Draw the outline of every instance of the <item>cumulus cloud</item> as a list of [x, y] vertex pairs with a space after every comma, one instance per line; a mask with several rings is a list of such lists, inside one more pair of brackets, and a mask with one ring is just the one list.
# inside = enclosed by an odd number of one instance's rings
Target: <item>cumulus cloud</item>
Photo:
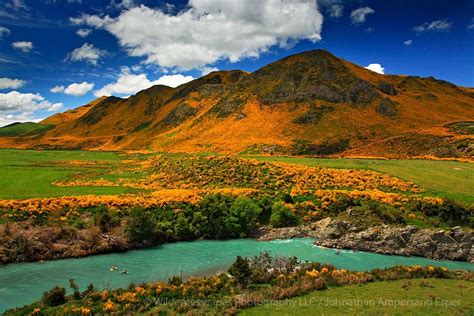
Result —
[[9, 29], [5, 27], [1, 27], [0, 25], [0, 39], [2, 39], [2, 38], [7, 36], [11, 33], [10, 29]]
[[81, 28], [82, 29], [78, 29], [76, 32], [77, 35], [83, 38], [87, 37], [92, 31], [91, 29], [87, 29]]
[[22, 87], [25, 85], [26, 81], [17, 79], [5, 78], [0, 78], [0, 89], [17, 89]]
[[118, 38], [120, 44], [132, 56], [145, 57], [145, 63], [158, 65], [162, 67], [186, 70], [203, 67], [224, 59], [235, 62], [248, 57], [257, 57], [275, 45], [287, 47], [299, 39], [307, 39], [315, 42], [320, 40], [323, 17], [319, 11], [315, 0], [260, 0], [222, 1], [190, 0], [187, 8], [176, 15], [169, 14], [166, 9], [150, 8], [143, 5], [124, 10], [115, 18], [84, 14], [77, 18], [70, 19], [73, 24], [86, 25], [97, 28], [103, 28]]
[[219, 71], [220, 70], [216, 67], [204, 67], [202, 68], [201, 69], [201, 75], [204, 76], [210, 73], [215, 71]]
[[6, 125], [18, 121], [37, 121], [37, 111], [44, 110], [52, 112], [52, 111], [56, 111], [63, 107], [63, 103], [52, 103], [48, 101], [42, 96], [40, 94], [26, 93], [21, 93], [16, 91], [12, 91], [8, 93], [0, 93], [0, 126]]
[[365, 68], [372, 71], [380, 74], [384, 74], [384, 70], [386, 70], [381, 66], [383, 65], [376, 63], [372, 63], [374, 64], [370, 64], [366, 67]]
[[93, 89], [94, 85], [93, 83], [89, 83], [84, 81], [85, 82], [79, 83], [73, 83], [69, 85], [66, 87], [62, 85], [60, 86], [56, 86], [50, 89], [50, 92], [55, 93], [63, 93], [69, 95], [76, 96], [80, 96], [84, 95]]
[[339, 18], [343, 15], [343, 11], [344, 9], [343, 5], [338, 4], [334, 4], [329, 7], [328, 12], [330, 16], [330, 17], [335, 18]]
[[403, 42], [405, 44], [403, 45], [410, 46], [413, 44], [413, 40], [407, 40]]
[[107, 54], [105, 50], [99, 50], [101, 49], [96, 48], [91, 44], [85, 43], [84, 45], [79, 48], [74, 49], [68, 56], [67, 59], [68, 59], [72, 61], [84, 61], [93, 65], [97, 65], [98, 61]]
[[452, 23], [447, 20], [436, 20], [431, 22], [427, 22], [421, 25], [417, 26], [414, 27], [413, 30], [418, 33], [427, 32], [434, 31], [432, 32], [441, 31], [447, 31], [451, 28], [452, 24]]
[[175, 87], [179, 85], [190, 81], [194, 79], [192, 76], [186, 76], [179, 74], [169, 75], [165, 75], [154, 81], [150, 81], [145, 74], [136, 74], [130, 73], [129, 69], [125, 67], [115, 82], [106, 85], [100, 89], [94, 91], [95, 97], [115, 95], [131, 95], [155, 85], [166, 85], [171, 87]]
[[19, 42], [14, 42], [13, 41], [12, 46], [14, 49], [18, 49], [25, 53], [26, 53], [32, 50], [33, 49], [33, 45], [32, 42], [26, 41], [17, 41]]
[[375, 12], [372, 8], [368, 7], [362, 7], [352, 11], [350, 17], [353, 24], [361, 24], [365, 22], [366, 20], [367, 15], [372, 14]]

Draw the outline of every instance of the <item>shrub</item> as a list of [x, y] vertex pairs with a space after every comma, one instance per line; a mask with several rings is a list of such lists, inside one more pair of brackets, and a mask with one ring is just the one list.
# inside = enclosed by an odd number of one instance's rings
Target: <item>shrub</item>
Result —
[[56, 306], [64, 304], [66, 301], [66, 296], [65, 298], [66, 293], [66, 289], [65, 288], [56, 286], [49, 291], [43, 293], [42, 301], [44, 305], [51, 306]]
[[298, 219], [296, 215], [286, 206], [282, 203], [278, 202], [273, 204], [272, 209], [272, 214], [270, 218], [270, 224], [274, 227], [283, 227], [296, 226], [298, 223]]
[[106, 233], [108, 232], [114, 227], [118, 224], [118, 220], [111, 214], [110, 210], [103, 205], [101, 205], [91, 210], [95, 213], [94, 220], [95, 225], [99, 226], [100, 229], [102, 233]]
[[143, 208], [136, 207], [130, 211], [130, 220], [128, 224], [127, 231], [129, 240], [133, 243], [143, 243], [141, 242], [149, 243], [156, 239], [156, 233], [157, 231], [152, 212], [144, 210]]
[[79, 290], [79, 288], [77, 284], [74, 279], [69, 279], [70, 288], [73, 290], [73, 298], [76, 299], [76, 300], [81, 298], [81, 294]]
[[260, 207], [251, 199], [247, 197], [243, 196], [239, 196], [233, 203], [230, 209], [230, 219], [233, 220], [236, 225], [233, 225], [236, 232], [242, 235], [246, 235], [249, 231], [257, 225], [258, 221], [258, 217], [261, 211]]
[[442, 203], [432, 203], [423, 201], [419, 201], [413, 205], [410, 211], [421, 211], [425, 215], [429, 217], [437, 217], [444, 222], [449, 225], [460, 225], [474, 227], [474, 211], [472, 207], [469, 207], [457, 202], [448, 199], [444, 199]]
[[236, 282], [241, 289], [244, 289], [249, 283], [251, 279], [252, 273], [250, 266], [249, 261], [247, 258], [243, 258], [239, 255], [236, 260], [228, 270], [229, 273], [234, 277]]
[[233, 198], [231, 196], [220, 194], [212, 194], [205, 197], [199, 202], [198, 207], [202, 215], [201, 219], [206, 221], [204, 224], [200, 222], [198, 235], [209, 238], [220, 238], [229, 237], [229, 233], [233, 233], [228, 231], [228, 225], [226, 225], [226, 220], [233, 202]]
[[261, 210], [260, 214], [259, 215], [259, 223], [262, 224], [268, 224], [270, 220], [270, 218], [272, 211], [273, 200], [268, 196], [266, 195], [261, 198], [257, 203], [257, 204]]

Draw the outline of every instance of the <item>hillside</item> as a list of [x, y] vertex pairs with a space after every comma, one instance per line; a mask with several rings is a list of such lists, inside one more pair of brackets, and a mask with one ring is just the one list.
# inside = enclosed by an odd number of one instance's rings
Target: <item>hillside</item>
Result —
[[43, 124], [31, 122], [27, 122], [23, 123], [16, 122], [0, 128], [0, 137], [11, 137], [26, 136], [43, 134], [55, 127], [50, 124]]
[[380, 75], [341, 59], [324, 50], [315, 50], [287, 57], [264, 67], [251, 74], [239, 70], [214, 72], [178, 87], [154, 86], [126, 99], [114, 97], [104, 97], [77, 109], [54, 115], [41, 123], [56, 125], [53, 129], [41, 135], [14, 137], [0, 137], [0, 147], [37, 148], [76, 148], [106, 150], [150, 150], [176, 152], [210, 152], [268, 154], [408, 157], [406, 156], [474, 157], [472, 126], [474, 119], [474, 95], [472, 89], [460, 87], [431, 77], [427, 78], [408, 76]]

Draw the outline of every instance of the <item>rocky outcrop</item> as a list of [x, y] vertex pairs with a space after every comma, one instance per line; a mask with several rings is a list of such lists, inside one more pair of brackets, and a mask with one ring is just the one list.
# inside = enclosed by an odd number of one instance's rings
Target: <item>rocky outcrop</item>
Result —
[[265, 227], [261, 227], [253, 233], [253, 237], [258, 239], [260, 241], [266, 241], [278, 239], [300, 238], [305, 237], [318, 237], [318, 230], [313, 226], [302, 226], [292, 227], [274, 228], [263, 226]]
[[474, 252], [473, 248], [474, 238], [474, 233], [470, 231], [466, 231], [458, 227], [452, 228], [448, 230], [438, 230], [424, 229], [414, 226], [398, 227], [382, 226], [363, 229], [359, 227], [355, 227], [351, 223], [343, 221], [327, 221], [319, 225], [318, 238], [315, 243], [320, 246], [334, 248], [339, 248], [380, 253], [385, 254], [409, 256], [418, 256], [432, 259], [466, 261], [470, 262], [474, 262]]

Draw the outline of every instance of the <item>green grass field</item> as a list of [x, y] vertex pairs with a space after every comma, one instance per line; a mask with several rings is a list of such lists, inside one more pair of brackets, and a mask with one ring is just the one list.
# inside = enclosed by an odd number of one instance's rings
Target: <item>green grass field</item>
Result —
[[53, 125], [49, 125], [36, 123], [32, 122], [27, 122], [25, 123], [16, 123], [0, 128], [0, 137], [24, 136], [33, 135], [37, 135], [45, 133], [54, 127]]
[[[38, 197], [55, 197], [68, 195], [107, 194], [116, 194], [128, 192], [134, 192], [137, 190], [120, 187], [60, 187], [51, 185], [51, 183], [57, 180], [66, 180], [71, 177], [78, 174], [86, 174], [92, 177], [95, 175], [106, 175], [115, 168], [120, 161], [120, 157], [118, 153], [108, 152], [72, 151], [52, 151], [18, 150], [2, 149], [0, 152], [0, 199], [18, 199]], [[98, 165], [71, 165], [66, 162], [75, 160], [86, 161], [98, 161], [106, 163]]]
[[389, 174], [407, 181], [411, 181], [427, 191], [427, 195], [445, 197], [470, 203], [474, 203], [474, 163], [470, 163], [454, 161], [411, 160], [388, 160], [366, 159], [357, 159], [343, 158], [337, 159], [315, 158], [282, 157], [264, 156], [252, 156], [251, 158], [267, 161], [273, 161], [311, 166], [317, 166], [333, 168], [366, 169]]
[[[340, 287], [333, 287], [323, 291], [316, 291], [306, 295], [288, 300], [271, 302], [265, 305], [252, 308], [243, 311], [238, 315], [373, 315], [474, 315], [474, 283], [455, 280], [433, 279], [409, 280], [412, 285], [406, 286], [408, 281], [375, 282], [359, 286], [355, 285]], [[426, 282], [430, 286], [421, 286], [422, 282]]]
[[[128, 159], [127, 157], [115, 152], [83, 151], [48, 151], [0, 149], [0, 199], [15, 199], [39, 197], [54, 197], [68, 195], [103, 194], [116, 194], [130, 192], [136, 192], [136, 190], [122, 187], [59, 187], [51, 185], [53, 181], [70, 179], [78, 175], [82, 175], [89, 179], [102, 178], [112, 180], [118, 177], [138, 177], [140, 174], [115, 174], [114, 172], [122, 159]], [[402, 179], [413, 182], [426, 190], [426, 195], [446, 197], [474, 204], [474, 164], [454, 161], [406, 160], [348, 159], [332, 159], [252, 156], [251, 158], [268, 161], [275, 161], [294, 164], [335, 168], [368, 169], [393, 175]], [[96, 161], [102, 164], [90, 165], [71, 165], [69, 161]], [[179, 154], [169, 154], [170, 157], [183, 157]]]

